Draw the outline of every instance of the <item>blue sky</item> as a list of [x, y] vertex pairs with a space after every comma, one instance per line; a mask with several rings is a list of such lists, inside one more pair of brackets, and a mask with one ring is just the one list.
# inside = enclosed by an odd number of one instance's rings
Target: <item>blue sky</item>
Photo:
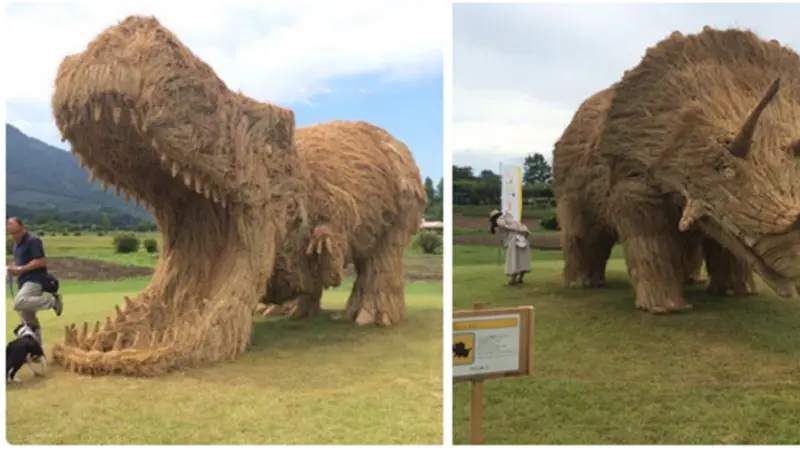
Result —
[[684, 33], [697, 33], [706, 25], [719, 28], [750, 28], [764, 39], [774, 39], [800, 50], [800, 29], [797, 25], [800, 9], [799, 4], [677, 4], [616, 3], [612, 4], [462, 4], [454, 5], [453, 22], [453, 165], [471, 165], [478, 172], [483, 169], [497, 170], [499, 161], [521, 162], [526, 154], [538, 152], [550, 160], [553, 147], [582, 101], [619, 80], [624, 71], [638, 64], [646, 49], [678, 30]]
[[[442, 6], [423, 1], [355, 1], [344, 5], [310, 0], [273, 0], [265, 4], [234, 6], [207, 4], [187, 15], [183, 6], [160, 2], [137, 2], [122, 4], [15, 4], [7, 8], [5, 38], [27, 44], [7, 48], [5, 70], [6, 120], [27, 134], [64, 149], [52, 119], [49, 101], [56, 69], [65, 55], [82, 51], [86, 44], [104, 29], [131, 14], [153, 15], [195, 53], [210, 64], [231, 89], [239, 90], [260, 101], [268, 101], [294, 110], [298, 126], [333, 120], [363, 120], [379, 125], [410, 147], [423, 175], [438, 181], [442, 176], [442, 39], [441, 28]], [[408, 27], [409, 22], [415, 24], [413, 33]]]
[[[374, 76], [352, 77], [331, 82], [331, 94], [322, 94], [312, 99], [312, 105], [302, 102], [296, 102], [286, 105], [294, 110], [298, 126], [338, 119], [347, 120], [367, 120], [390, 131], [396, 138], [402, 141], [411, 149], [424, 177], [429, 176], [437, 183], [442, 176], [443, 153], [442, 155], [443, 102], [442, 79], [441, 74], [414, 81], [401, 83], [386, 83]], [[360, 89], [367, 90], [365, 95]]]

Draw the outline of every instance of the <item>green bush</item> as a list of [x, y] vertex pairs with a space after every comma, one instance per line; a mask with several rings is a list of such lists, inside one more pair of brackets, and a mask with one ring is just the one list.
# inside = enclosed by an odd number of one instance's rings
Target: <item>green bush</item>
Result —
[[11, 237], [7, 237], [7, 241], [6, 245], [7, 255], [11, 255], [13, 252], [13, 248], [14, 242], [12, 238]]
[[158, 245], [157, 240], [152, 238], [149, 238], [144, 240], [143, 244], [145, 248], [148, 253], [156, 253], [158, 250]]
[[75, 231], [74, 233], [73, 231], [73, 236], [81, 236], [82, 233], [79, 231]]
[[553, 215], [544, 219], [540, 223], [541, 228], [552, 231], [556, 231], [560, 229], [556, 215]]
[[69, 232], [65, 230], [66, 231], [62, 231], [62, 236], [69, 236]]
[[140, 246], [140, 240], [135, 234], [131, 233], [122, 233], [115, 236], [113, 240], [113, 245], [115, 249], [116, 253], [133, 253], [138, 251]]
[[48, 233], [44, 230], [42, 230], [40, 231], [35, 233], [36, 235], [40, 237], [48, 235], [46, 234]]
[[428, 231], [424, 231], [418, 234], [417, 243], [423, 253], [428, 254], [434, 254], [438, 249], [442, 247], [443, 243], [442, 236], [436, 233]]
[[99, 237], [105, 236], [106, 232], [101, 230], [96, 233]]

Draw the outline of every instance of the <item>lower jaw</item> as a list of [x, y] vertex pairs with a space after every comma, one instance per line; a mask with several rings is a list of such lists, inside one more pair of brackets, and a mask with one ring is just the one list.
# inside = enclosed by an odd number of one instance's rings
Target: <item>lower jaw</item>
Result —
[[727, 248], [738, 257], [750, 262], [763, 281], [769, 285], [777, 295], [783, 298], [794, 298], [800, 295], [800, 280], [793, 280], [778, 273], [774, 270], [757, 254], [738, 239], [722, 234], [724, 233], [719, 226], [718, 226], [705, 221], [700, 224], [702, 230], [708, 235], [715, 239], [719, 243]]
[[[126, 297], [124, 307], [116, 306], [116, 318], [107, 317], [105, 323], [90, 327], [86, 322], [80, 328], [74, 324], [65, 328], [65, 342], [53, 346], [53, 359], [71, 372], [95, 375], [118, 374], [133, 376], [157, 376], [173, 370], [201, 364], [234, 359], [244, 351], [250, 340], [252, 325], [252, 313], [260, 297], [270, 269], [267, 257], [270, 250], [265, 228], [241, 230], [235, 221], [227, 220], [204, 222], [190, 215], [181, 222], [181, 237], [164, 248], [150, 283], [143, 292], [131, 299]], [[263, 252], [244, 252], [241, 242], [264, 242]], [[215, 242], [196, 240], [204, 234], [218, 238]], [[179, 230], [161, 229], [166, 235], [174, 234]], [[204, 223], [207, 228], [204, 233], [196, 228]], [[242, 236], [243, 232], [254, 236]]]

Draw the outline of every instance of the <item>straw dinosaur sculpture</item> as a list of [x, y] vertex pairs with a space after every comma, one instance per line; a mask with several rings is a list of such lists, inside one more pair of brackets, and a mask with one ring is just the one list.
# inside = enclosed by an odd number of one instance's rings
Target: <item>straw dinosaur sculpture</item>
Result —
[[592, 287], [603, 285], [606, 261], [615, 242], [621, 241], [638, 308], [654, 312], [678, 311], [692, 307], [685, 302], [682, 285], [697, 272], [701, 250], [707, 265], [711, 292], [743, 294], [755, 292], [753, 269], [781, 296], [795, 296], [800, 282], [800, 95], [800, 56], [775, 41], [763, 41], [750, 31], [705, 29], [700, 34], [684, 35], [676, 32], [647, 51], [641, 62], [612, 87], [597, 93], [583, 103], [554, 148], [554, 184], [566, 263], [564, 274], [567, 285]]
[[355, 263], [357, 277], [343, 317], [354, 322], [388, 326], [404, 319], [403, 254], [418, 226], [427, 201], [418, 168], [406, 146], [381, 129], [366, 123], [334, 122], [295, 131], [294, 112], [266, 103], [261, 103], [228, 89], [212, 70], [153, 17], [132, 16], [102, 32], [81, 54], [67, 56], [59, 67], [52, 104], [57, 126], [84, 168], [89, 167], [91, 180], [99, 179], [129, 199], [144, 202], [157, 220], [164, 244], [150, 284], [103, 323], [67, 326], [64, 343], [53, 346], [53, 359], [75, 373], [151, 376], [192, 365], [234, 359], [246, 349], [251, 335], [254, 309], [270, 284], [277, 298], [304, 295], [317, 300], [323, 289], [338, 284], [346, 261]]

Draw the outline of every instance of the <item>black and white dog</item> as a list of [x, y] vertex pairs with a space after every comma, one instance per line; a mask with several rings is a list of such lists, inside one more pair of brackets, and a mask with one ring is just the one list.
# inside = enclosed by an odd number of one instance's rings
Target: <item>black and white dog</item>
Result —
[[16, 338], [7, 344], [6, 353], [6, 367], [7, 381], [15, 381], [15, 376], [18, 371], [24, 364], [28, 365], [35, 375], [40, 376], [45, 375], [47, 363], [43, 348], [37, 337], [34, 330], [25, 324], [20, 324], [13, 330]]

